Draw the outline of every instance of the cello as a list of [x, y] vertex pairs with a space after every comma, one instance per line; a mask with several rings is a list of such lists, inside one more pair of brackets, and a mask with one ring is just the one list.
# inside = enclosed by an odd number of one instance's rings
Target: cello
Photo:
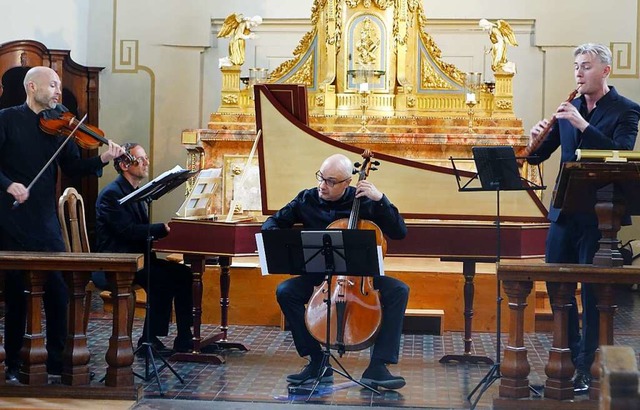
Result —
[[[305, 323], [312, 336], [322, 344], [327, 345], [327, 312], [331, 308], [330, 337], [329, 346], [337, 350], [341, 357], [345, 351], [355, 351], [364, 349], [371, 346], [374, 342], [382, 322], [382, 308], [380, 300], [379, 291], [373, 288], [373, 277], [364, 276], [333, 275], [331, 279], [331, 286], [325, 281], [315, 288], [305, 310]], [[331, 223], [326, 229], [362, 229], [375, 230], [377, 246], [382, 246], [383, 254], [386, 253], [386, 241], [379, 227], [372, 221], [359, 219], [360, 198], [354, 198], [350, 217], [337, 220]], [[372, 153], [367, 149], [362, 155], [364, 160], [361, 166], [356, 163], [356, 167], [361, 168], [353, 173], [360, 175], [358, 181], [365, 180], [373, 166], [380, 163], [371, 161]], [[327, 306], [327, 295], [330, 287], [331, 291], [330, 300], [332, 306]]]

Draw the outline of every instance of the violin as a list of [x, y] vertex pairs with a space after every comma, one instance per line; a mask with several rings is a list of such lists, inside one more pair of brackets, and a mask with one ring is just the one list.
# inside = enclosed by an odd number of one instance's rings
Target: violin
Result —
[[[530, 154], [538, 149], [546, 137], [557, 121], [555, 114], [549, 121], [546, 127], [538, 134], [536, 138], [531, 141], [522, 151], [517, 154], [517, 157], [528, 157]], [[565, 102], [570, 102], [576, 97], [579, 92], [579, 87], [571, 92]], [[519, 166], [523, 165], [525, 158], [518, 158], [517, 162]]]
[[[39, 121], [41, 130], [52, 135], [61, 135], [66, 137], [55, 152], [30, 183], [27, 188], [29, 192], [33, 185], [37, 182], [44, 172], [55, 159], [70, 139], [73, 137], [78, 145], [86, 149], [95, 149], [104, 144], [109, 144], [109, 141], [104, 138], [104, 133], [96, 127], [89, 126], [83, 123], [87, 116], [86, 114], [81, 120], [77, 120], [75, 116], [62, 104], [57, 104], [55, 108], [48, 109], [41, 112]], [[12, 209], [16, 210], [20, 203], [16, 199], [13, 203]]]
[[[352, 276], [336, 275], [331, 277], [331, 299], [330, 346], [342, 356], [345, 351], [352, 351], [365, 349], [373, 344], [380, 329], [382, 318], [382, 308], [380, 300], [379, 291], [373, 288], [373, 278], [365, 276]], [[305, 323], [312, 336], [322, 344], [326, 344], [327, 311], [329, 310], [326, 303], [329, 286], [326, 279], [322, 284], [316, 287], [307, 305], [305, 316]], [[349, 219], [345, 218], [334, 221], [329, 225], [327, 229], [366, 229], [375, 231], [377, 244], [386, 252], [386, 241], [380, 228], [373, 221], [359, 219], [360, 199], [355, 197]], [[359, 181], [364, 180], [368, 175], [373, 165], [379, 165], [379, 162], [371, 162], [372, 153], [367, 149], [362, 155], [364, 160], [362, 165], [354, 164], [361, 169], [354, 172], [359, 174]]]
[[74, 140], [79, 146], [85, 149], [96, 149], [104, 144], [108, 144], [108, 140], [104, 138], [104, 132], [98, 128], [90, 125], [82, 124], [63, 104], [57, 104], [55, 108], [45, 110], [40, 113], [40, 128], [48, 134], [55, 135], [69, 136], [79, 123], [80, 124], [74, 134]]

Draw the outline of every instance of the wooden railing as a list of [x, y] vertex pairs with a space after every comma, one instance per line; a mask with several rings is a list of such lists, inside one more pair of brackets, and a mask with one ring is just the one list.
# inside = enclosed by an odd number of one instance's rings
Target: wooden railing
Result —
[[[137, 398], [139, 389], [134, 385], [132, 368], [133, 358], [132, 342], [127, 330], [128, 311], [127, 306], [134, 274], [143, 268], [143, 254], [14, 252], [0, 252], [0, 268], [4, 270], [24, 270], [27, 304], [27, 324], [21, 356], [23, 361], [18, 378], [19, 383], [5, 383], [4, 346], [0, 344], [0, 396], [99, 398]], [[85, 288], [90, 278], [91, 271], [105, 271], [108, 279], [116, 288], [113, 316], [113, 326], [106, 357], [107, 368], [104, 383], [91, 382], [89, 366], [90, 357], [83, 322]], [[50, 271], [62, 271], [69, 290], [69, 309], [68, 332], [63, 358], [62, 384], [49, 384], [45, 365], [47, 356], [42, 328], [42, 306], [45, 280]]]
[[524, 343], [524, 311], [527, 306], [526, 301], [535, 281], [555, 282], [555, 286], [549, 286], [549, 295], [555, 302], [553, 317], [553, 341], [545, 371], [547, 377], [544, 388], [544, 400], [535, 399], [537, 409], [557, 409], [561, 400], [568, 405], [564, 408], [588, 409], [597, 407], [601, 383], [601, 373], [598, 350], [591, 371], [593, 378], [589, 394], [590, 399], [567, 403], [575, 398], [571, 379], [574, 372], [568, 341], [568, 312], [570, 299], [575, 293], [577, 282], [599, 284], [594, 287], [598, 298], [599, 322], [599, 346], [613, 345], [613, 318], [616, 310], [614, 285], [640, 283], [640, 268], [634, 266], [616, 267], [602, 267], [590, 265], [552, 264], [529, 264], [514, 262], [500, 262], [497, 269], [498, 279], [502, 281], [504, 293], [507, 295], [510, 312], [509, 323], [509, 336], [501, 366], [501, 382], [499, 388], [499, 397], [494, 400], [494, 408], [510, 408], [510, 403], [522, 407], [522, 399], [530, 398], [531, 393], [528, 379], [530, 368]]
[[600, 409], [605, 410], [632, 410], [640, 408], [640, 373], [638, 369], [636, 355], [632, 347], [626, 346], [601, 346], [601, 368], [602, 384], [600, 405]]

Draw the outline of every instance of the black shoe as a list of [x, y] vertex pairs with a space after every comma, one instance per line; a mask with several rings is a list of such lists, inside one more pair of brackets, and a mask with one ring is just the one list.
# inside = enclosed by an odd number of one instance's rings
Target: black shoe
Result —
[[19, 368], [17, 367], [7, 367], [5, 371], [5, 377], [6, 381], [18, 381]]
[[[157, 354], [164, 357], [170, 356], [173, 353], [171, 349], [167, 348], [156, 336], [150, 336], [149, 341]], [[146, 355], [147, 349], [138, 349], [136, 355], [139, 357], [144, 358]], [[143, 336], [138, 340], [137, 344], [138, 348], [140, 348], [147, 339]]]
[[578, 371], [575, 376], [573, 381], [574, 391], [575, 394], [586, 394], [588, 391], [591, 383], [591, 379], [592, 379], [590, 375], [584, 372]]
[[[321, 370], [320, 363], [322, 362], [318, 360], [315, 361], [313, 360], [304, 367], [300, 373], [288, 375], [286, 381], [289, 383], [298, 385], [313, 382], [317, 379]], [[323, 376], [320, 380], [321, 383], [330, 383], [334, 381], [333, 373], [333, 369], [330, 367], [326, 369], [326, 370]]]
[[395, 376], [390, 373], [386, 366], [381, 364], [382, 365], [370, 365], [364, 372], [360, 381], [362, 383], [373, 388], [382, 387], [389, 389], [399, 389], [405, 386], [406, 382], [404, 378], [400, 376]]
[[63, 366], [61, 361], [47, 361], [46, 366], [47, 373], [50, 375], [57, 376], [61, 376], [62, 374]]
[[176, 337], [173, 344], [173, 351], [176, 352], [181, 353], [185, 353], [192, 352], [193, 350], [193, 340], [191, 337], [187, 338], [180, 337]]

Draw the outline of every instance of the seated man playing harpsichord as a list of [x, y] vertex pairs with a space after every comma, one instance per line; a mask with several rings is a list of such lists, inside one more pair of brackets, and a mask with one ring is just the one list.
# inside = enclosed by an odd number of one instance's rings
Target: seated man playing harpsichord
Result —
[[[147, 238], [149, 233], [155, 240], [169, 235], [169, 226], [165, 223], [150, 223], [146, 203], [133, 201], [121, 205], [118, 201], [138, 188], [143, 180], [148, 177], [150, 161], [141, 145], [133, 143], [127, 143], [122, 146], [126, 154], [114, 159], [114, 166], [119, 176], [100, 192], [96, 205], [96, 239], [98, 252], [147, 253]], [[144, 330], [149, 329], [150, 342], [160, 354], [170, 354], [171, 350], [165, 347], [158, 337], [167, 335], [173, 305], [175, 305], [177, 332], [173, 345], [173, 352], [189, 352], [193, 346], [191, 326], [192, 322], [192, 272], [186, 265], [157, 258], [154, 251], [149, 256], [150, 264], [150, 276], [148, 282], [146, 269], [136, 272], [134, 283], [148, 290], [150, 311], [146, 314]], [[139, 347], [146, 341], [144, 332], [138, 343]]]

